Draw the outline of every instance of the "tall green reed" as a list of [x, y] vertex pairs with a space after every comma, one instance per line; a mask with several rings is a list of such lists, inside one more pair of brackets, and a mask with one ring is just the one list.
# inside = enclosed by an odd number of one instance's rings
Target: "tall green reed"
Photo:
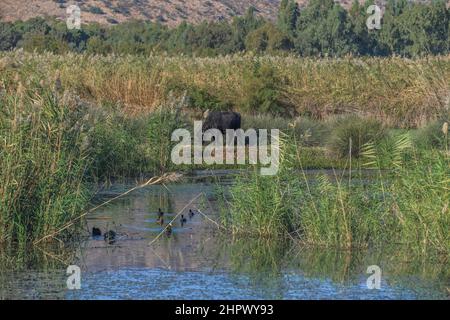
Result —
[[[87, 204], [89, 193], [84, 183], [84, 176], [90, 160], [85, 153], [86, 132], [82, 121], [86, 111], [84, 106], [40, 86], [31, 86], [26, 89], [20, 83], [16, 91], [0, 97], [0, 143], [0, 243], [18, 243], [22, 245], [56, 230], [77, 215]], [[70, 228], [61, 235], [61, 240], [70, 237], [74, 228]]]
[[222, 209], [225, 225], [235, 234], [241, 234], [259, 237], [283, 237], [294, 238], [305, 244], [328, 247], [347, 248], [378, 247], [390, 244], [401, 244], [409, 247], [413, 250], [437, 250], [446, 256], [450, 254], [449, 232], [450, 228], [450, 217], [448, 213], [450, 165], [447, 152], [438, 150], [432, 153], [424, 153], [414, 149], [408, 135], [393, 136], [383, 145], [379, 142], [369, 142], [362, 149], [361, 156], [365, 161], [354, 164], [350, 151], [346, 170], [338, 171], [331, 170], [312, 177], [303, 167], [300, 155], [302, 148], [300, 143], [282, 144], [282, 159], [279, 174], [273, 177], [261, 177], [257, 172], [239, 181], [230, 188], [225, 204]]

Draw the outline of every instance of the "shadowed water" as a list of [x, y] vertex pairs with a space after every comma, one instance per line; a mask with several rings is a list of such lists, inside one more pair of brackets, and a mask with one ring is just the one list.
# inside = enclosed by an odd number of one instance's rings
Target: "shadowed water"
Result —
[[[43, 251], [38, 258], [27, 261], [25, 268], [15, 268], [12, 264], [2, 263], [0, 275], [0, 298], [9, 299], [229, 299], [449, 299], [449, 266], [436, 255], [417, 256], [402, 248], [394, 247], [378, 250], [354, 252], [306, 248], [292, 242], [280, 242], [243, 239], [233, 239], [228, 234], [220, 233], [214, 221], [218, 221], [214, 191], [217, 180], [225, 186], [233, 182], [229, 177], [210, 178], [202, 171], [193, 177], [175, 185], [149, 187], [132, 193], [97, 211], [88, 217], [86, 230], [98, 227], [103, 231], [114, 230], [117, 234], [116, 242], [109, 244], [101, 237], [94, 238], [86, 232], [86, 239], [68, 255], [61, 256]], [[65, 269], [71, 264], [79, 265], [81, 271], [81, 290], [67, 290]], [[367, 268], [371, 265], [378, 265], [382, 270], [381, 290], [371, 290], [367, 288]], [[95, 201], [100, 203], [131, 188], [134, 184], [116, 184], [102, 191]], [[187, 221], [183, 226], [178, 216], [173, 223], [173, 233], [169, 236], [164, 233], [157, 239], [164, 227], [196, 196], [201, 193], [205, 194], [183, 211]], [[158, 223], [158, 207], [164, 211], [164, 222], [162, 226]], [[189, 208], [197, 212], [193, 217], [189, 217]]]

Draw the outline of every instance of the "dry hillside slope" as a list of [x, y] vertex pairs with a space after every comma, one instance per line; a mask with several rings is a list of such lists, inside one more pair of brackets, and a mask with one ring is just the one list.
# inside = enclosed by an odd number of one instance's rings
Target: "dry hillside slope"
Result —
[[[104, 24], [112, 24], [134, 19], [156, 21], [172, 26], [176, 25], [183, 21], [195, 23], [205, 20], [216, 20], [229, 19], [234, 16], [243, 14], [251, 6], [255, 7], [260, 15], [270, 19], [276, 18], [280, 0], [78, 0], [74, 1], [66, 0], [0, 0], [0, 20], [5, 21], [25, 20], [38, 16], [54, 16], [61, 19], [65, 17], [67, 7], [72, 4], [78, 4], [82, 10], [82, 23], [97, 22]], [[345, 7], [349, 7], [353, 0], [335, 0]], [[300, 6], [304, 6], [308, 0], [297, 0]]]

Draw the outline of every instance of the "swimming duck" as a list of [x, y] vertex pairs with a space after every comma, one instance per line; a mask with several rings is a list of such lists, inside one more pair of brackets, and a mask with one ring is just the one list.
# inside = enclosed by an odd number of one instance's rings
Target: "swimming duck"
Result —
[[164, 213], [161, 209], [160, 207], [158, 210], [158, 217], [162, 218], [163, 217]]
[[165, 231], [167, 236], [170, 236], [172, 233], [172, 225], [171, 223], [169, 224], [168, 225]]
[[187, 221], [187, 219], [185, 218], [183, 214], [182, 213], [180, 220], [182, 227]]
[[113, 244], [116, 240], [116, 232], [115, 232], [111, 230], [110, 230], [104, 234], [104, 240], [110, 244]]
[[99, 228], [95, 227], [93, 227], [92, 230], [92, 236], [94, 237], [98, 237], [102, 235], [101, 230]]
[[195, 214], [192, 210], [191, 208], [189, 211], [189, 216], [191, 219], [194, 215]]

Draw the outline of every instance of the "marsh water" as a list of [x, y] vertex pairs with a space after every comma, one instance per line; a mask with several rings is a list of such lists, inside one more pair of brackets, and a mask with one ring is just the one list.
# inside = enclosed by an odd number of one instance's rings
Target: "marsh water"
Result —
[[[79, 245], [75, 246], [70, 254], [62, 256], [45, 251], [38, 253], [39, 258], [27, 263], [25, 268], [3, 268], [0, 272], [0, 298], [5, 299], [449, 299], [449, 265], [435, 254], [420, 255], [394, 245], [383, 249], [355, 251], [326, 250], [322, 248], [306, 248], [292, 241], [282, 242], [232, 238], [229, 234], [220, 231], [214, 221], [218, 221], [215, 187], [219, 184], [225, 188], [234, 182], [232, 172], [214, 172], [214, 179], [209, 178], [210, 173], [198, 172], [181, 182], [164, 186], [150, 186], [131, 193], [92, 213], [87, 219], [86, 236]], [[96, 204], [111, 199], [135, 186], [135, 181], [124, 183], [117, 183], [103, 189], [95, 200]], [[69, 264], [79, 266], [81, 270], [81, 290], [69, 290], [66, 283], [67, 279], [66, 269]], [[367, 280], [372, 274], [367, 273], [367, 267], [378, 265], [382, 271], [380, 289], [368, 289]], [[88, 233], [94, 227], [100, 228], [102, 232], [113, 229], [117, 234], [115, 243], [106, 243], [102, 237], [94, 237]], [[171, 236], [163, 232], [163, 227], [175, 217]], [[157, 220], [159, 207], [164, 213], [165, 222], [162, 227]], [[183, 213], [187, 221], [183, 225], [176, 215], [184, 208]], [[189, 202], [199, 194], [205, 194], [186, 207]], [[193, 217], [188, 216], [189, 208], [196, 212]]]

